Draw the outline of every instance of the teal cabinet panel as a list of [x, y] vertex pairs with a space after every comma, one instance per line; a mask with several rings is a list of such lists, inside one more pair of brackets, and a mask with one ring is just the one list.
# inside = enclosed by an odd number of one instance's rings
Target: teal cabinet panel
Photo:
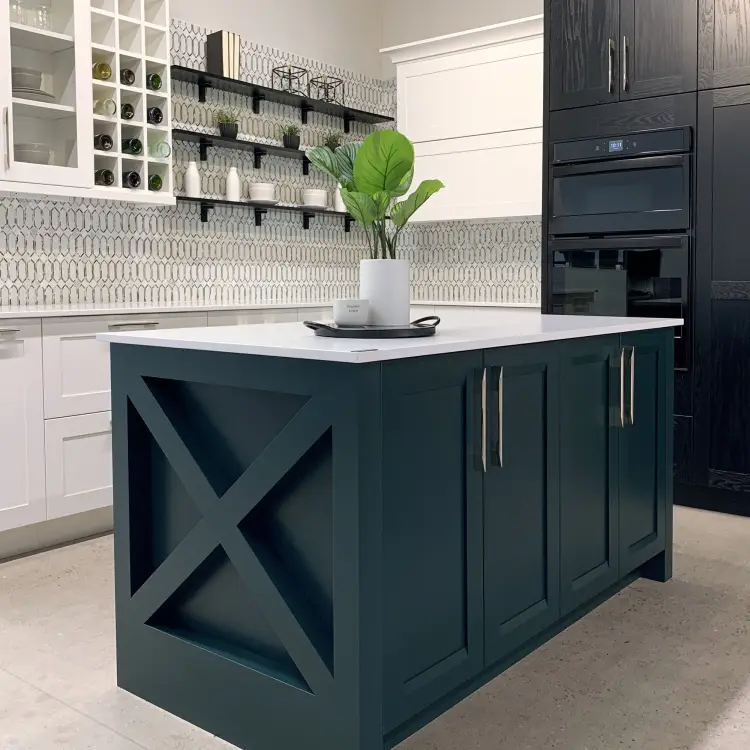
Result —
[[561, 607], [563, 615], [592, 598], [618, 580], [618, 493], [617, 412], [620, 395], [620, 375], [618, 337], [600, 337], [567, 342], [559, 348], [562, 354], [560, 384], [560, 481]]
[[476, 461], [481, 442], [481, 396], [480, 387], [482, 351], [463, 354], [405, 360], [383, 365], [383, 508], [384, 726], [386, 731], [402, 723], [479, 672], [483, 666], [482, 584], [482, 463]]
[[664, 331], [653, 331], [621, 336], [626, 379], [625, 398], [626, 413], [625, 426], [619, 431], [619, 567], [621, 576], [631, 572], [665, 549], [667, 500], [669, 478], [667, 453], [669, 437], [665, 401], [667, 397], [667, 377], [671, 370]]
[[488, 390], [488, 467], [483, 479], [485, 656], [487, 665], [497, 661], [556, 621], [559, 616], [559, 489], [558, 485], [559, 393], [559, 376], [556, 349], [548, 345], [486, 350], [485, 358], [490, 386]]

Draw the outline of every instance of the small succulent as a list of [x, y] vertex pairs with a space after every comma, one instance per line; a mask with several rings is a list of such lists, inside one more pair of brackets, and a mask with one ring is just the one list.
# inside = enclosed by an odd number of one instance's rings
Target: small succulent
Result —
[[324, 141], [324, 145], [332, 151], [336, 151], [336, 149], [340, 146], [342, 142], [342, 137], [340, 133], [333, 132], [326, 136]]
[[222, 124], [234, 124], [238, 123], [240, 118], [239, 111], [235, 109], [226, 108], [224, 109], [218, 109], [215, 114], [215, 122], [217, 125]]
[[282, 136], [296, 136], [300, 134], [300, 127], [295, 124], [289, 124], [281, 127], [280, 130]]

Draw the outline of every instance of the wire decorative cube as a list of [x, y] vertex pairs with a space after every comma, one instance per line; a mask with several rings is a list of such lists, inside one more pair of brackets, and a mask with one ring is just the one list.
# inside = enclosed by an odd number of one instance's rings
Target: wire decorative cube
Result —
[[303, 95], [307, 95], [309, 71], [305, 68], [293, 65], [286, 65], [273, 68], [272, 73], [272, 88], [294, 94]]
[[308, 87], [309, 97], [327, 102], [339, 104], [343, 104], [343, 88], [344, 84], [343, 79], [330, 76], [323, 75], [311, 78]]

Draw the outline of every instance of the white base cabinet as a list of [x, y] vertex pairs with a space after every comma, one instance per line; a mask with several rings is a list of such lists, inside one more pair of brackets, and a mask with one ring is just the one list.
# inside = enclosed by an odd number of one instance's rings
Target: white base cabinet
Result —
[[111, 419], [110, 411], [101, 413], [45, 420], [45, 435], [47, 519], [52, 519], [105, 507], [112, 504], [112, 464]]
[[44, 430], [42, 379], [41, 321], [9, 320], [0, 323], [0, 531], [43, 521], [46, 517]]

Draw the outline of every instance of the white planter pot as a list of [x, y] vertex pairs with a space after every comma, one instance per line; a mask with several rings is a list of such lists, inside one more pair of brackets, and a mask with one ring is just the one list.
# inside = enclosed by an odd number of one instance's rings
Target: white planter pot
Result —
[[402, 259], [391, 260], [373, 259], [360, 260], [360, 298], [369, 300], [370, 310], [370, 324], [387, 326], [406, 325], [410, 322], [410, 270], [408, 260]]
[[341, 196], [341, 189], [340, 187], [335, 190], [334, 195], [334, 209], [336, 212], [340, 212], [344, 213], [348, 211]]

